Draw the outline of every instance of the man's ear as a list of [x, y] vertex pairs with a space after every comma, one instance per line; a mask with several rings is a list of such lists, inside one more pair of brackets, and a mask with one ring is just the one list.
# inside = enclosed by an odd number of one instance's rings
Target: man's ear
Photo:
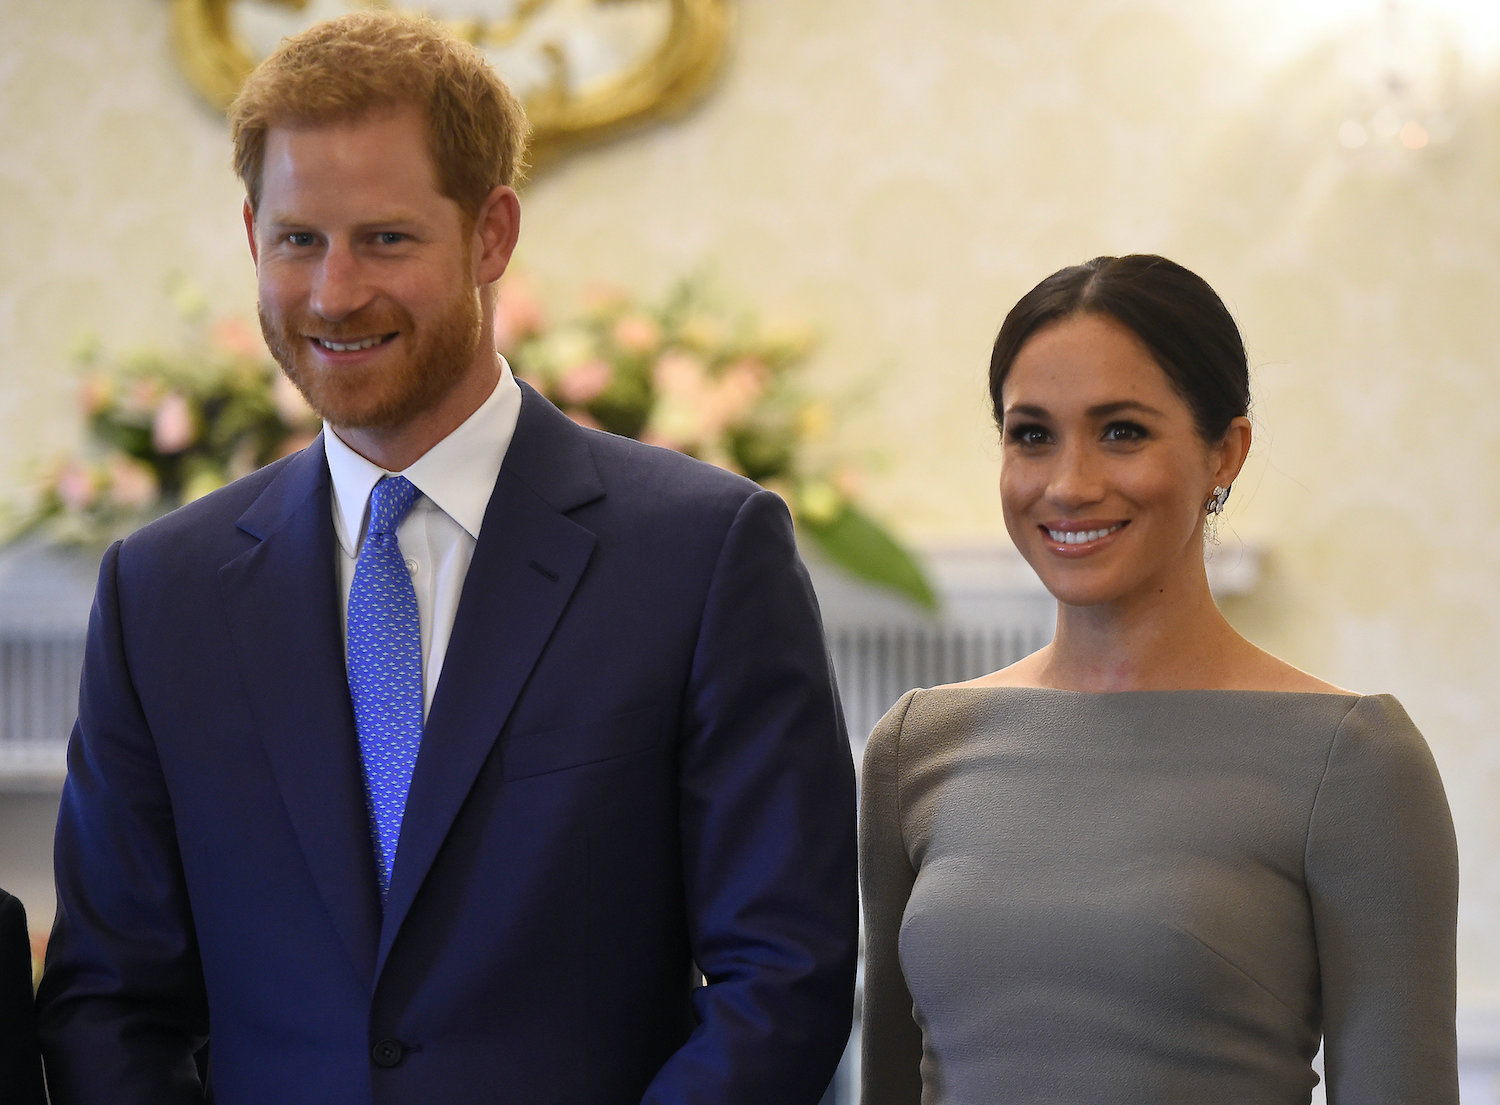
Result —
[[258, 246], [256, 238], [254, 222], [254, 211], [248, 196], [243, 203], [243, 215], [249, 247], [253, 262], [258, 268]]
[[500, 184], [487, 196], [475, 221], [473, 249], [476, 282], [481, 286], [492, 284], [501, 277], [507, 268], [518, 239], [520, 222], [520, 210], [518, 197], [513, 189]]

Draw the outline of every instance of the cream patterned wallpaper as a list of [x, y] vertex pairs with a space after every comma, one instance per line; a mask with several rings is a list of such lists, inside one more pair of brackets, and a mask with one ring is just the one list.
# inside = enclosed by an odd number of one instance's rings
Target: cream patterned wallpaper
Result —
[[[1345, 686], [1396, 692], [1430, 739], [1451, 793], [1464, 863], [1461, 997], [1467, 1007], [1500, 1007], [1500, 740], [1500, 593], [1500, 207], [1493, 198], [1500, 173], [1500, 22], [1472, 4], [1464, 33], [1443, 37], [1455, 0], [1409, 0], [1399, 34], [1380, 36], [1377, 0], [1308, 5], [1289, 0], [937, 0], [742, 0], [733, 55], [719, 92], [683, 121], [566, 163], [526, 190], [520, 264], [552, 295], [601, 279], [657, 292], [681, 274], [707, 268], [730, 294], [772, 316], [810, 321], [823, 333], [812, 385], [840, 401], [839, 443], [871, 455], [870, 501], [913, 541], [933, 546], [1003, 541], [995, 494], [997, 449], [983, 409], [987, 348], [1005, 308], [1045, 273], [1100, 252], [1158, 251], [1196, 268], [1221, 291], [1246, 331], [1255, 374], [1257, 445], [1224, 524], [1267, 556], [1262, 583], [1229, 612], [1256, 641]], [[165, 287], [180, 272], [226, 310], [251, 315], [254, 293], [223, 126], [178, 77], [168, 46], [166, 0], [0, 0], [0, 208], [6, 217], [0, 274], [0, 471], [74, 434], [69, 348], [90, 330], [117, 348], [151, 340], [176, 325]], [[1380, 58], [1405, 66], [1436, 141], [1416, 152], [1375, 138], [1358, 150], [1340, 144], [1340, 124], [1381, 106]]]

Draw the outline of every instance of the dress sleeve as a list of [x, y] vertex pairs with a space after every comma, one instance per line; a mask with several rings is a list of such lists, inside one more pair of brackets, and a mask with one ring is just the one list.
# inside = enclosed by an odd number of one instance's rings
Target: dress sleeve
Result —
[[922, 1034], [913, 1017], [913, 1003], [900, 966], [898, 942], [903, 915], [916, 875], [904, 844], [899, 789], [899, 746], [902, 724], [916, 692], [908, 692], [877, 724], [866, 747], [862, 773], [860, 811], [860, 868], [866, 938], [862, 1020], [862, 1105], [921, 1105]]
[[1325, 1064], [1329, 1105], [1458, 1105], [1455, 1027], [1456, 975], [1457, 848], [1451, 817], [1438, 771], [1427, 745], [1400, 705], [1387, 695], [1360, 699], [1344, 718], [1334, 739], [1309, 824], [1306, 866], [1320, 968], [1324, 1019]]

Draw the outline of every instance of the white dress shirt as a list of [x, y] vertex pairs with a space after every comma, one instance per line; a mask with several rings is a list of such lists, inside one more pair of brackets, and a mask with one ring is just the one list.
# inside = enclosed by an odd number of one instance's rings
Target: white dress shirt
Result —
[[344, 632], [347, 649], [347, 609], [349, 592], [368, 521], [370, 493], [377, 482], [386, 475], [403, 474], [421, 493], [397, 529], [397, 538], [412, 580], [419, 611], [424, 679], [423, 711], [425, 719], [438, 683], [465, 578], [496, 479], [514, 433], [521, 405], [520, 389], [502, 357], [502, 375], [493, 393], [469, 418], [403, 472], [390, 473], [361, 456], [341, 440], [331, 425], [324, 424], [325, 450], [331, 478], [332, 520], [338, 546]]

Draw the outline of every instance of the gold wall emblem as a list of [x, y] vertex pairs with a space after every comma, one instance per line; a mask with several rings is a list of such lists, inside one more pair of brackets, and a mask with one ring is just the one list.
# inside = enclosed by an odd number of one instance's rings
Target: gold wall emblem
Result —
[[[525, 104], [534, 130], [530, 161], [538, 172], [571, 150], [683, 112], [704, 93], [721, 66], [732, 21], [727, 0], [489, 0], [494, 16], [450, 15], [444, 8], [482, 9], [483, 3], [420, 5], [482, 51]], [[314, 22], [356, 8], [393, 6], [373, 0], [172, 0], [171, 26], [174, 48], [184, 73], [199, 93], [219, 110], [225, 109], [254, 65], [282, 39]]]

